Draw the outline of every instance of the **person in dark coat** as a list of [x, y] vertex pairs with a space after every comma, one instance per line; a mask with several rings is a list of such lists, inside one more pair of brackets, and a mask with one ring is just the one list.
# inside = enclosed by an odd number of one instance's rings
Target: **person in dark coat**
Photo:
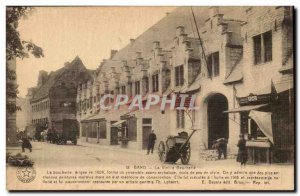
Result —
[[57, 141], [58, 137], [55, 127], [52, 127], [51, 138], [52, 143], [55, 144]]
[[151, 149], [151, 153], [153, 153], [154, 145], [155, 145], [156, 135], [154, 132], [154, 131], [153, 129], [149, 135], [148, 142], [148, 147], [147, 156], [149, 153]]
[[247, 155], [246, 140], [245, 141], [244, 136], [242, 133], [240, 136], [240, 139], [237, 145], [239, 149], [238, 150], [237, 162], [240, 162], [242, 166], [243, 165], [246, 165], [247, 159]]
[[32, 152], [32, 146], [30, 142], [27, 137], [23, 137], [22, 140], [22, 152], [25, 152], [25, 148], [29, 149], [30, 152]]
[[53, 129], [49, 128], [47, 134], [47, 142], [52, 143], [52, 130]]
[[217, 149], [218, 155], [218, 159], [220, 160], [222, 156], [223, 153], [224, 159], [227, 159], [227, 146], [228, 140], [225, 138], [220, 138], [216, 140], [213, 145], [213, 148]]

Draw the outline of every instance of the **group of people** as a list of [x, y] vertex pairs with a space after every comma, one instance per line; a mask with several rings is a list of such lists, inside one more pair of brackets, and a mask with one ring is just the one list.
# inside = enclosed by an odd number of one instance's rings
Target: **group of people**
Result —
[[[248, 153], [247, 155], [246, 141], [243, 134], [240, 134], [240, 138], [237, 145], [238, 147], [237, 162], [240, 162], [242, 166], [243, 165], [246, 165], [247, 159]], [[220, 160], [223, 154], [225, 160], [226, 158], [227, 160], [227, 145], [228, 141], [227, 138], [221, 138], [214, 141], [213, 148], [217, 150], [218, 154], [218, 159]]]
[[17, 136], [18, 141], [21, 143], [22, 151], [23, 152], [25, 152], [25, 149], [28, 149], [31, 153], [32, 151], [32, 145], [30, 141], [30, 138], [25, 130], [24, 131], [20, 131], [18, 132], [16, 138]]
[[[241, 163], [241, 165], [246, 165], [247, 159], [247, 154], [246, 141], [243, 134], [240, 134], [240, 138], [237, 145], [238, 146], [238, 150], [237, 161]], [[223, 154], [224, 159], [227, 159], [227, 147], [228, 139], [226, 138], [220, 138], [216, 140], [215, 140], [212, 147], [217, 150], [218, 154], [218, 159], [220, 160]], [[156, 138], [157, 140], [156, 135], [154, 132], [154, 130], [152, 130], [148, 137], [148, 142], [147, 155], [151, 152], [152, 154], [154, 149]]]
[[[43, 136], [44, 141], [46, 141], [54, 144], [55, 142], [56, 144], [58, 136], [56, 131], [55, 128], [50, 128], [46, 130], [45, 129], [42, 133], [41, 131], [41, 136]], [[28, 149], [31, 153], [32, 151], [32, 145], [30, 141], [28, 136], [24, 133], [19, 135], [20, 139], [22, 142], [21, 148], [22, 146], [22, 152], [25, 152], [25, 149]]]
[[49, 128], [48, 130], [47, 128], [46, 135], [46, 140], [47, 142], [55, 144], [57, 142], [58, 136], [57, 132], [56, 132], [55, 128]]

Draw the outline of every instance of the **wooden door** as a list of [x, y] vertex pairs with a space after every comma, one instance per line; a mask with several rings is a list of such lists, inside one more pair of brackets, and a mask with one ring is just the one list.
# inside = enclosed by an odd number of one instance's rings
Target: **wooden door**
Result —
[[142, 141], [142, 147], [143, 149], [147, 149], [148, 143], [149, 134], [151, 133], [152, 127], [150, 126], [143, 126], [143, 130]]

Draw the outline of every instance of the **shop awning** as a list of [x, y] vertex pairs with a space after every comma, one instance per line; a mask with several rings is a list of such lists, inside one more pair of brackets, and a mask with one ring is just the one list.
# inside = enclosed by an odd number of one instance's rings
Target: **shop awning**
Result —
[[266, 112], [254, 111], [253, 110], [249, 113], [249, 117], [255, 121], [258, 126], [268, 139], [274, 144], [273, 138], [272, 127], [271, 114], [270, 112]]
[[247, 111], [258, 109], [268, 105], [269, 104], [259, 104], [261, 105], [256, 105], [242, 106], [238, 108], [236, 108], [222, 112], [225, 113], [235, 113]]
[[294, 85], [293, 87], [293, 75], [291, 74], [288, 74], [275, 78], [272, 79], [272, 83], [274, 86], [277, 93], [280, 93], [288, 90], [293, 89]]
[[103, 118], [103, 114], [95, 114], [93, 115], [81, 120], [81, 122], [83, 122], [96, 121], [105, 120], [105, 118]]
[[117, 127], [124, 123], [125, 122], [127, 121], [125, 120], [121, 120], [119, 121], [118, 121], [111, 125], [113, 127]]

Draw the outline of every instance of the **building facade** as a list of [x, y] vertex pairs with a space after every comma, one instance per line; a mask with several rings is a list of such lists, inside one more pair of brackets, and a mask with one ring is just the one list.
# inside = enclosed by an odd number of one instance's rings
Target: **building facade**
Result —
[[[231, 8], [203, 7], [194, 9], [196, 26], [189, 8], [180, 8], [171, 13], [141, 35], [136, 40], [132, 39], [128, 45], [119, 51], [112, 51], [111, 58], [103, 61], [92, 80], [77, 86], [77, 118], [81, 123], [81, 140], [109, 145], [118, 145], [124, 147], [136, 149], [146, 149], [149, 132], [154, 129], [159, 141], [184, 130], [191, 134], [193, 128], [197, 130], [191, 139], [191, 148], [196, 152], [212, 149], [213, 142], [220, 138], [228, 138], [228, 151], [234, 155], [237, 151], [237, 144], [240, 134], [244, 134], [246, 138], [252, 141], [253, 148], [260, 148], [261, 143], [256, 142], [257, 138], [252, 131], [253, 127], [263, 126], [252, 118], [252, 110], [270, 114], [274, 109], [273, 105], [283, 93], [287, 92], [287, 99], [293, 100], [293, 12], [291, 7], [245, 7], [234, 8], [234, 12]], [[161, 109], [159, 104], [148, 111], [132, 109], [128, 110], [128, 105], [132, 102], [135, 95], [141, 95], [146, 102], [148, 94], [155, 94], [161, 97], [183, 94], [189, 97], [193, 94], [197, 94], [196, 105], [200, 109], [195, 111], [183, 110]], [[117, 110], [100, 110], [99, 101], [106, 94], [125, 94], [130, 97], [126, 106], [122, 106]], [[287, 123], [289, 128], [288, 135], [293, 137], [293, 122], [286, 120], [279, 125], [273, 122], [277, 121], [273, 119], [272, 124], [273, 129], [272, 145], [284, 152], [288, 151], [292, 153], [291, 145], [283, 145], [287, 141], [279, 141], [282, 135], [278, 129]], [[293, 105], [289, 105], [287, 113], [293, 120]], [[112, 105], [116, 101], [112, 98], [107, 101], [106, 105]], [[263, 129], [265, 138], [269, 129]]]
[[52, 72], [48, 74], [46, 71], [40, 71], [37, 86], [32, 88], [28, 89], [28, 93], [26, 97], [30, 102], [30, 112], [28, 121], [28, 125], [35, 125], [44, 128], [48, 128], [53, 127], [57, 130], [62, 130], [62, 123], [63, 119], [76, 119], [76, 105], [77, 87], [80, 83], [84, 81], [88, 81], [91, 77], [90, 71], [86, 69], [81, 60], [78, 56], [71, 62], [67, 62], [61, 69]]

